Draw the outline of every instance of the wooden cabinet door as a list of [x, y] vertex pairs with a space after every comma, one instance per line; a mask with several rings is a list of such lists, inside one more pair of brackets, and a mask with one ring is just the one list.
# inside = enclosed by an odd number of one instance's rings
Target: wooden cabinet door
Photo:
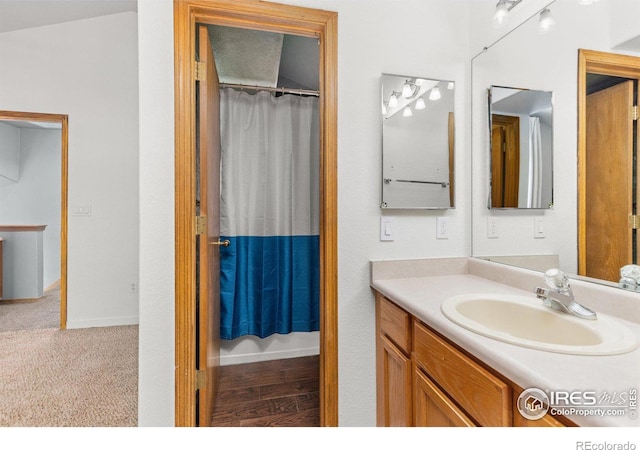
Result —
[[476, 427], [475, 423], [446, 396], [417, 366], [414, 370], [414, 422], [415, 426], [424, 427]]
[[378, 413], [378, 426], [412, 426], [412, 402], [411, 361], [384, 336], [379, 336], [381, 346], [380, 350], [381, 378], [377, 381], [379, 384]]

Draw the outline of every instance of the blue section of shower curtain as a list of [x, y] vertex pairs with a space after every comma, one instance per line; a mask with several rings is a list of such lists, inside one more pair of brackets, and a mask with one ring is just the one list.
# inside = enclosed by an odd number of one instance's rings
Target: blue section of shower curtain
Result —
[[220, 278], [221, 318], [220, 335], [222, 339], [234, 339], [240, 336], [250, 334], [263, 338], [276, 333], [319, 331], [319, 235], [311, 236], [224, 236], [220, 239], [230, 239], [230, 246], [220, 248], [221, 274]]

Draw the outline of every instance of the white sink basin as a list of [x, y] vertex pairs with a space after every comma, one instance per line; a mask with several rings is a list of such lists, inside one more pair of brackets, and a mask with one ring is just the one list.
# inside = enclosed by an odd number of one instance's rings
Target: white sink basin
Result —
[[630, 352], [638, 347], [639, 341], [635, 332], [620, 322], [610, 317], [599, 314], [597, 320], [586, 320], [545, 307], [535, 297], [475, 294], [452, 297], [444, 301], [441, 307], [443, 314], [454, 323], [476, 333], [498, 340], [525, 347], [551, 352], [581, 355], [612, 355]]

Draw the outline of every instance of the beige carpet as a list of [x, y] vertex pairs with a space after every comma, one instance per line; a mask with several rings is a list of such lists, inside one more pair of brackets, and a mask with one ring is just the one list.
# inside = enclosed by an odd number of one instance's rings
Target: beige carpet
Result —
[[0, 426], [81, 427], [88, 426], [111, 427], [137, 426], [138, 326], [121, 326], [72, 330], [44, 329], [9, 331], [0, 332]]
[[58, 284], [52, 288], [46, 290], [42, 298], [36, 300], [24, 301], [4, 301], [0, 300], [0, 332], [32, 329], [55, 328], [59, 328], [60, 322], [60, 289]]

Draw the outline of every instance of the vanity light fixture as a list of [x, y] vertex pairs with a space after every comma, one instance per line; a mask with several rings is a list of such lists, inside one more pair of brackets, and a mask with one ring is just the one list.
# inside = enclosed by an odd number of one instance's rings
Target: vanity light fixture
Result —
[[406, 106], [403, 111], [403, 117], [409, 117], [413, 115], [410, 106]]
[[403, 86], [402, 91], [402, 97], [409, 99], [410, 99], [416, 96], [420, 89], [419, 88], [416, 82], [414, 82], [411, 80], [406, 80]]
[[386, 116], [388, 112], [387, 107], [388, 102], [383, 102], [382, 107], [382, 114]]
[[429, 95], [429, 99], [433, 101], [438, 100], [441, 98], [441, 93], [439, 88], [436, 84], [431, 90]]
[[493, 21], [495, 26], [500, 26], [504, 24], [507, 18], [508, 14], [515, 6], [519, 4], [523, 0], [499, 0], [496, 6], [496, 9], [493, 17]]
[[426, 108], [426, 105], [423, 97], [419, 97], [416, 102], [415, 107], [416, 110], [421, 110]]
[[398, 107], [398, 97], [396, 92], [393, 92], [388, 103], [388, 105], [390, 108], [394, 108]]
[[555, 24], [555, 20], [552, 15], [550, 9], [544, 8], [541, 12], [539, 18], [539, 32], [542, 34], [547, 33]]
[[448, 82], [447, 87], [448, 90], [453, 90], [455, 86], [455, 83], [453, 81], [449, 81], [451, 82]]

